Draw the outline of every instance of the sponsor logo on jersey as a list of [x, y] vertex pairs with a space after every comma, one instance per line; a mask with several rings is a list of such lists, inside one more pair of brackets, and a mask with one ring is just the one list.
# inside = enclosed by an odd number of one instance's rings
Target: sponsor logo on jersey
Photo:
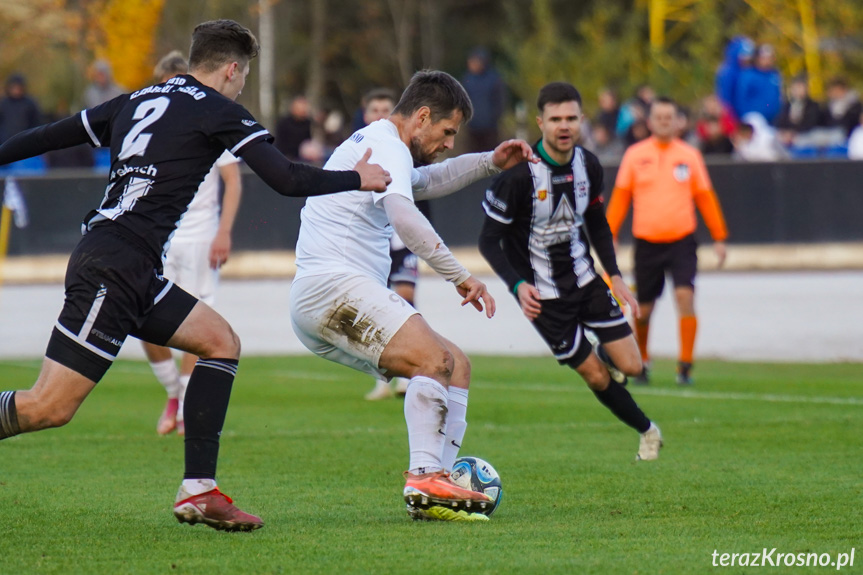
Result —
[[360, 143], [364, 138], [363, 134], [355, 133], [348, 139], [356, 143]]
[[486, 200], [489, 205], [502, 212], [506, 212], [507, 208], [507, 204], [501, 200], [496, 197], [491, 189], [487, 189], [486, 192]]
[[107, 342], [117, 347], [122, 347], [123, 342], [117, 339], [112, 337], [97, 329], [93, 328], [91, 331], [91, 334], [102, 340]]
[[673, 175], [675, 179], [679, 182], [687, 182], [690, 178], [690, 169], [688, 165], [684, 163], [680, 163], [675, 165], [673, 171]]
[[551, 181], [553, 185], [566, 183], [570, 183], [574, 181], [574, 176], [570, 173], [568, 174], [552, 176]]
[[109, 180], [113, 181], [118, 178], [120, 178], [128, 174], [138, 174], [152, 177], [156, 177], [158, 171], [153, 164], [145, 166], [129, 166], [125, 165], [111, 172]]
[[258, 123], [254, 120], [246, 119], [240, 120], [242, 124], [247, 126], [251, 127]]
[[580, 199], [586, 196], [588, 192], [588, 183], [585, 181], [579, 181], [576, 185], [577, 194]]
[[542, 189], [537, 191], [537, 197], [540, 201], [544, 201], [546, 200], [548, 195], [546, 189]]

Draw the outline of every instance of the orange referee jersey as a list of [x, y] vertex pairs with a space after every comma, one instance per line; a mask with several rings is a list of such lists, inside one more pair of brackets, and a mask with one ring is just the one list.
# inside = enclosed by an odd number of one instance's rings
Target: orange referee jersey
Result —
[[656, 243], [666, 243], [675, 241], [695, 232], [697, 225], [695, 210], [697, 206], [714, 240], [723, 242], [728, 235], [723, 215], [701, 154], [698, 150], [679, 139], [664, 144], [651, 137], [631, 146], [624, 154], [606, 213], [612, 233], [616, 238], [632, 201], [633, 207], [633, 237]]

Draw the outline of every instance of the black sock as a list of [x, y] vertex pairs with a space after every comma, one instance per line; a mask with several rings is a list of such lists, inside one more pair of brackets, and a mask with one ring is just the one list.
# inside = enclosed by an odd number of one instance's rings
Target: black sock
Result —
[[237, 370], [238, 360], [232, 359], [200, 359], [196, 364], [190, 378], [185, 397], [184, 408], [185, 436], [185, 470], [184, 479], [215, 479], [219, 447], [219, 440], [227, 410], [234, 378]]
[[0, 393], [0, 440], [20, 434], [20, 430], [18, 422], [14, 391], [8, 391]]
[[650, 421], [644, 413], [638, 406], [630, 394], [625, 388], [611, 379], [608, 386], [604, 391], [593, 391], [600, 402], [604, 405], [617, 417], [623, 422], [636, 430], [640, 433], [646, 432], [650, 426]]

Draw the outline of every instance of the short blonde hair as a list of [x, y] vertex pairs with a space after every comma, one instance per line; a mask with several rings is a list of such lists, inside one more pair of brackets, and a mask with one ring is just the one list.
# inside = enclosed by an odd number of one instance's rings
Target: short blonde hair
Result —
[[173, 50], [159, 61], [154, 70], [154, 77], [160, 82], [165, 81], [179, 74], [184, 74], [188, 72], [188, 64], [182, 53], [178, 50]]

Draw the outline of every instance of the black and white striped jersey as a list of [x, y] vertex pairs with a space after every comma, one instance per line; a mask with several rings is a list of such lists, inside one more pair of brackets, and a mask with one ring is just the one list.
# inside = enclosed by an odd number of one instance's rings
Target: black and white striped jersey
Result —
[[[480, 250], [498, 274], [512, 290], [519, 280], [526, 280], [538, 289], [542, 299], [561, 298], [588, 284], [597, 274], [591, 254], [591, 239], [606, 271], [612, 274], [618, 273], [612, 242], [602, 203], [603, 170], [595, 154], [576, 146], [570, 164], [557, 167], [543, 160], [536, 164], [523, 163], [499, 175], [487, 191], [482, 205], [486, 215], [480, 240]], [[537, 145], [534, 152], [539, 155]]]
[[94, 147], [111, 147], [111, 162], [108, 186], [100, 206], [88, 214], [84, 222], [85, 230], [110, 219], [144, 248], [158, 257], [162, 256], [175, 229], [204, 178], [215, 162], [226, 149], [238, 157], [251, 144], [272, 138], [244, 107], [188, 75], [180, 75], [163, 83], [117, 97], [99, 106], [82, 111], [79, 116]]

